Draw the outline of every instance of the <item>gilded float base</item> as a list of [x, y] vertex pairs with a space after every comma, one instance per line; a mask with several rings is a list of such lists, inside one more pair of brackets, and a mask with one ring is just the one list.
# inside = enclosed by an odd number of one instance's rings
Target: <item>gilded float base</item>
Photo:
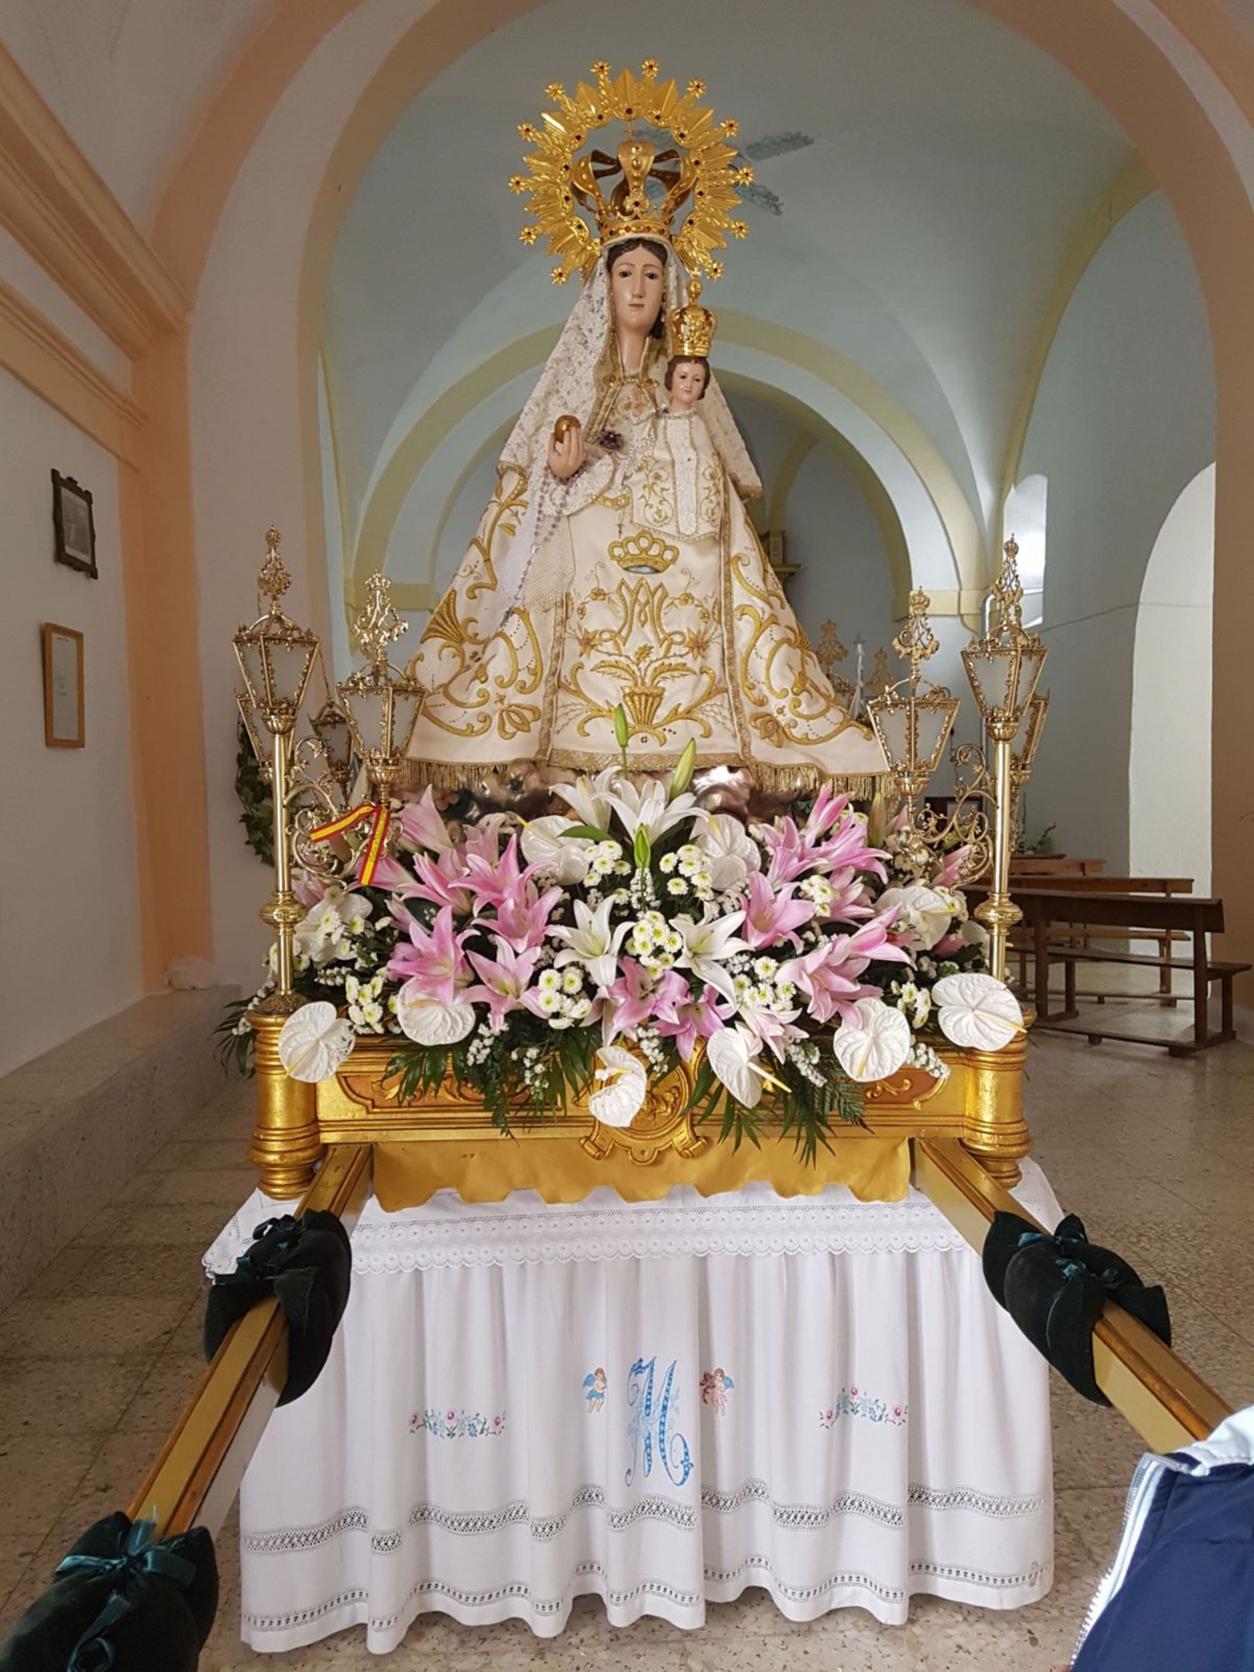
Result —
[[1001, 1181], [1013, 1183], [1030, 1143], [1022, 1115], [1023, 1041], [998, 1054], [943, 1049], [951, 1074], [941, 1082], [912, 1067], [865, 1088], [864, 1126], [835, 1123], [829, 1145], [808, 1162], [764, 1101], [759, 1145], [718, 1140], [718, 1122], [695, 1128], [687, 1111], [691, 1080], [683, 1067], [655, 1083], [630, 1129], [605, 1128], [578, 1104], [539, 1119], [516, 1116], [509, 1134], [500, 1133], [473, 1094], [452, 1084], [403, 1104], [386, 1073], [396, 1046], [383, 1039], [360, 1041], [337, 1077], [316, 1087], [317, 1137], [322, 1144], [370, 1143], [375, 1146], [375, 1190], [386, 1211], [422, 1204], [438, 1189], [455, 1189], [467, 1202], [496, 1202], [515, 1189], [532, 1189], [549, 1202], [576, 1202], [594, 1189], [607, 1185], [626, 1200], [656, 1200], [681, 1183], [708, 1195], [764, 1180], [782, 1195], [812, 1194], [831, 1184], [845, 1184], [860, 1200], [899, 1200], [908, 1186], [908, 1140], [914, 1136], [959, 1139]]

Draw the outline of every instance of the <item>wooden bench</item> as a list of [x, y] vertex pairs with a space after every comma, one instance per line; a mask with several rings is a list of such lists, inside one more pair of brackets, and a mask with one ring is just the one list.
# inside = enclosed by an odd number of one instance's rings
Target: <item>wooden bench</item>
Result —
[[[1153, 895], [1169, 898], [1193, 893], [1193, 879], [1180, 877], [1120, 877], [1100, 875], [1063, 875], [1056, 872], [1025, 880], [1024, 886], [1039, 890], [1118, 894]], [[1180, 930], [1163, 931], [1128, 929], [1128, 939], [1151, 939], [1157, 942], [1159, 960], [1171, 960], [1173, 944], [1188, 937]], [[1027, 988], [1027, 961], [1033, 947], [1030, 936], [1020, 934], [1012, 937], [1011, 947], [1019, 959], [1019, 983], [1022, 990]], [[1157, 1000], [1169, 1008], [1176, 1007], [1177, 999], [1173, 989], [1171, 969], [1160, 964]], [[1062, 938], [1072, 947], [1089, 945], [1091, 936], [1086, 928], [1078, 934], [1065, 932], [1076, 926], [1058, 925], [1064, 932]], [[1093, 991], [1084, 995], [1103, 1003], [1106, 997], [1137, 997]], [[1012, 893], [1016, 887], [1012, 875]]]
[[[1208, 954], [1207, 936], [1224, 932], [1223, 904], [1217, 899], [1198, 897], [1162, 897], [1029, 887], [1016, 889], [1014, 899], [1021, 909], [1025, 926], [1031, 931], [1034, 958], [1037, 1025], [1049, 1031], [1083, 1034], [1092, 1043], [1115, 1039], [1165, 1048], [1175, 1056], [1187, 1056], [1233, 1038], [1233, 983], [1236, 976], [1251, 969], [1251, 964], [1212, 960]], [[1075, 965], [1086, 961], [1156, 968], [1171, 974], [1176, 969], [1191, 969], [1193, 977], [1193, 1037], [1173, 1040], [1105, 1028], [1071, 1028], [1059, 1025], [1076, 1018]], [[1087, 928], [1136, 929], [1182, 933], [1192, 939], [1193, 955], [1190, 961], [1166, 959], [1139, 954], [1050, 946], [1049, 931], [1054, 924], [1077, 924]], [[1048, 1010], [1048, 981], [1051, 962], [1064, 962], [1066, 984], [1063, 1010], [1053, 1015]], [[1210, 1030], [1208, 1013], [1210, 985], [1217, 980], [1221, 987], [1221, 1019], [1218, 1031]]]

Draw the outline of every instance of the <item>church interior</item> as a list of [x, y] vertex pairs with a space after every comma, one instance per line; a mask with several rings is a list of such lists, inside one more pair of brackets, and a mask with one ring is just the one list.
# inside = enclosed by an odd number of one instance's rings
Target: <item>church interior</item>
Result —
[[[576, 5], [575, 0], [0, 0], [0, 502], [5, 510], [0, 957], [0, 1668], [406, 1666], [521, 1668], [1110, 1669], [1157, 1662], [1235, 1672], [1254, 1569], [1207, 1532], [1173, 1559], [1143, 1533], [1150, 1493], [1250, 1520], [1254, 1489], [1254, 1263], [1246, 1230], [1254, 1176], [1254, 787], [1248, 647], [1254, 634], [1254, 0], [796, 0]], [[1196, 1605], [1152, 1603], [1227, 1586], [1209, 1644]]]

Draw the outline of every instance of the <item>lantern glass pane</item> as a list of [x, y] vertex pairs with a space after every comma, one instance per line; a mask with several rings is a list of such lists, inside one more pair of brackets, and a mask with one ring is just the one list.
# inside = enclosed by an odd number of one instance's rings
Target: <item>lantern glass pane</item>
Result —
[[918, 709], [918, 763], [930, 773], [935, 770], [953, 723], [958, 704], [955, 699], [943, 706], [939, 703], [919, 704]]
[[911, 770], [914, 764], [910, 736], [910, 706], [906, 703], [883, 698], [873, 700], [868, 706], [874, 728], [891, 767], [901, 770]]
[[1043, 666], [1045, 651], [1044, 645], [1038, 642], [1035, 646], [1029, 641], [1021, 651], [1015, 699], [1015, 711], [1020, 711], [1028, 704], [1033, 694]]
[[386, 686], [380, 688], [370, 687], [363, 690], [342, 686], [341, 691], [358, 748], [360, 752], [386, 750], [386, 736], [388, 693]]
[[296, 708], [300, 706], [311, 667], [315, 646], [310, 643], [269, 637], [265, 642], [269, 662], [273, 694], [276, 700]]
[[260, 640], [242, 636], [235, 638], [235, 649], [245, 687], [246, 695], [254, 706], [263, 707], [268, 699]]
[[400, 756], [406, 753], [417, 720], [422, 699], [422, 692], [420, 687], [403, 685], [394, 689], [393, 698], [392, 750]]

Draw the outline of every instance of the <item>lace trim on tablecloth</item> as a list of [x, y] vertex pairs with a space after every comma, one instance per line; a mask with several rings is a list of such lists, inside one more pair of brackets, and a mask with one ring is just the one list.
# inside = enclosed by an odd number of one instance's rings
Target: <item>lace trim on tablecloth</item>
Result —
[[[844, 1186], [832, 1186], [810, 1197], [782, 1198], [762, 1182], [706, 1198], [689, 1186], [677, 1186], [662, 1200], [630, 1203], [604, 1187], [575, 1204], [548, 1204], [532, 1191], [516, 1191], [501, 1203], [467, 1204], [452, 1190], [439, 1191], [422, 1207], [387, 1214], [370, 1198], [352, 1233], [354, 1274], [390, 1274], [448, 1267], [679, 1257], [949, 1252], [968, 1248], [964, 1240], [923, 1194], [911, 1189], [900, 1203], [860, 1202]], [[229, 1270], [251, 1241], [255, 1227], [284, 1207], [258, 1192], [237, 1213], [204, 1256], [207, 1271]], [[1016, 1197], [1050, 1226], [1057, 1221], [1058, 1207], [1040, 1169], [1026, 1161]]]
[[[403, 1549], [408, 1530], [434, 1528], [458, 1537], [488, 1536], [513, 1527], [525, 1527], [533, 1541], [546, 1544], [560, 1535], [575, 1515], [587, 1509], [602, 1512], [609, 1532], [623, 1533], [645, 1519], [664, 1522], [678, 1531], [694, 1533], [698, 1526], [698, 1505], [661, 1494], [648, 1494], [631, 1506], [611, 1506], [604, 1488], [591, 1483], [576, 1489], [566, 1510], [536, 1516], [526, 1500], [517, 1499], [488, 1510], [449, 1509], [427, 1501], [413, 1505], [402, 1528], [370, 1529], [367, 1509], [355, 1505], [316, 1525], [241, 1531], [241, 1548], [246, 1555], [280, 1556], [317, 1550], [349, 1533], [369, 1535], [372, 1555], [396, 1555]], [[777, 1502], [767, 1481], [752, 1476], [735, 1490], [701, 1487], [700, 1510], [727, 1517], [751, 1505], [767, 1509], [775, 1525], [788, 1532], [821, 1532], [841, 1516], [856, 1515], [895, 1531], [905, 1526], [906, 1509], [865, 1493], [845, 1490], [827, 1504]], [[994, 1519], [1019, 1519], [1038, 1513], [1045, 1503], [1041, 1494], [999, 1495], [964, 1486], [940, 1488], [913, 1481], [908, 1485], [907, 1508], [936, 1512], [960, 1510]]]
[[[735, 1594], [753, 1584], [765, 1584], [775, 1600], [804, 1605], [850, 1590], [866, 1593], [886, 1605], [902, 1605], [917, 1591], [946, 1595], [946, 1583], [980, 1587], [998, 1594], [1029, 1587], [1045, 1594], [1052, 1571], [1051, 1563], [1033, 1562], [1023, 1572], [1005, 1574], [921, 1560], [909, 1563], [910, 1587], [886, 1584], [863, 1570], [837, 1571], [816, 1584], [801, 1586], [782, 1580], [769, 1556], [753, 1553], [735, 1567], [703, 1569], [705, 1587], [718, 1593], [712, 1600], [730, 1600], [725, 1587], [736, 1585]], [[603, 1564], [593, 1560], [578, 1563], [572, 1570], [572, 1585], [562, 1598], [536, 1597], [527, 1581], [519, 1580], [475, 1592], [431, 1578], [412, 1585], [401, 1608], [385, 1617], [357, 1613], [354, 1623], [366, 1623], [372, 1632], [391, 1632], [410, 1615], [411, 1606], [421, 1597], [441, 1599], [456, 1610], [489, 1609], [505, 1599], [525, 1601], [536, 1618], [555, 1617], [568, 1610], [574, 1597], [592, 1590], [611, 1608], [620, 1608], [646, 1597], [666, 1601], [681, 1608], [698, 1610], [706, 1596], [658, 1579], [647, 1579], [628, 1589], [612, 1588]], [[301, 1610], [285, 1614], [265, 1615], [244, 1611], [243, 1624], [259, 1633], [282, 1631], [311, 1623], [350, 1606], [368, 1605], [368, 1592], [355, 1588]], [[593, 1587], [577, 1583], [590, 1577], [600, 1581]]]

